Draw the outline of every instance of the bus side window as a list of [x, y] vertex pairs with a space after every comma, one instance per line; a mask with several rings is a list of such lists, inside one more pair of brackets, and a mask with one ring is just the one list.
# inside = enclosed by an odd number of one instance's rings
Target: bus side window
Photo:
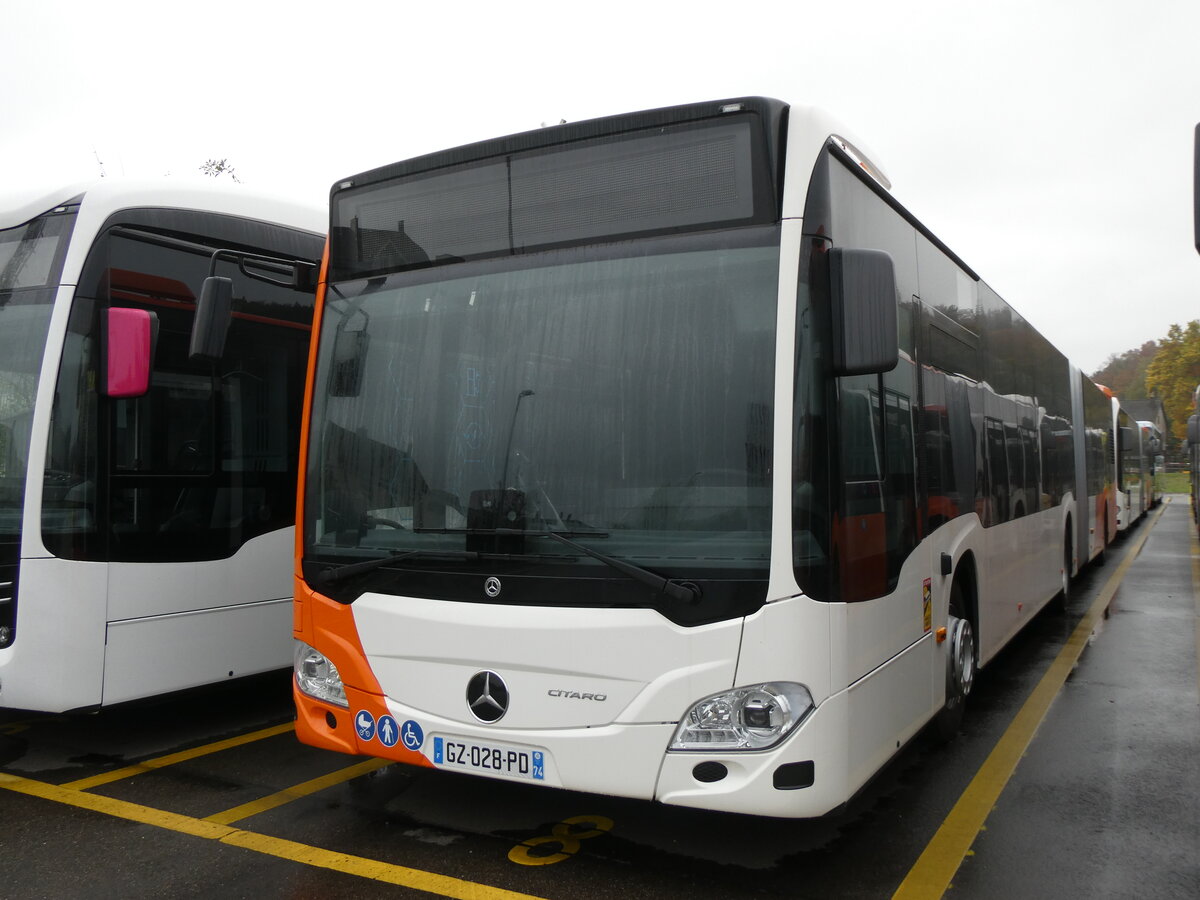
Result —
[[[293, 519], [300, 402], [311, 318], [310, 294], [244, 277], [231, 261], [219, 264], [234, 278], [235, 316], [222, 358], [215, 363], [189, 361], [188, 351], [196, 294], [210, 265], [209, 239], [198, 235], [187, 241], [118, 225], [102, 236], [91, 252], [71, 314], [67, 351], [62, 356], [48, 451], [49, 467], [59, 475], [43, 511], [43, 537], [50, 552], [69, 558], [144, 561], [227, 558], [254, 536], [289, 526]], [[153, 310], [160, 324], [149, 393], [137, 398], [98, 398], [93, 388], [99, 313], [110, 305]]]
[[844, 598], [849, 601], [870, 599], [885, 595], [895, 585], [901, 566], [916, 543], [915, 450], [911, 399], [895, 390], [879, 390], [878, 376], [860, 376], [841, 380], [842, 505], [834, 535], [838, 551], [838, 575]]
[[884, 422], [886, 472], [884, 482], [885, 517], [887, 521], [888, 589], [895, 586], [903, 563], [916, 544], [915, 452], [912, 407], [909, 397], [892, 390], [885, 390], [886, 400]]
[[922, 533], [929, 534], [958, 514], [951, 499], [956, 487], [949, 430], [949, 419], [946, 401], [946, 377], [932, 367], [925, 367], [922, 373], [924, 406], [920, 412], [919, 443], [924, 481], [921, 501], [923, 518]]
[[1028, 511], [1027, 482], [1021, 440], [1017, 426], [1004, 424], [1004, 438], [1009, 476], [1008, 488], [1009, 500], [1009, 517], [1015, 519], [1023, 517]]
[[998, 419], [986, 418], [986, 431], [990, 510], [985, 520], [985, 525], [999, 524], [1009, 520], [1010, 484], [1007, 457], [1007, 449], [1004, 426]]
[[848, 601], [862, 600], [883, 595], [887, 578], [886, 565], [881, 434], [882, 426], [877, 375], [842, 378], [840, 399], [841, 493], [840, 513], [835, 519], [836, 574], [843, 598]]

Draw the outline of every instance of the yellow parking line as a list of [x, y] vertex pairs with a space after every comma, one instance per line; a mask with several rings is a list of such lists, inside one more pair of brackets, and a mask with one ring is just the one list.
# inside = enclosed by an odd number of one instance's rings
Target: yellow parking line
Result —
[[540, 900], [534, 896], [492, 887], [452, 877], [316, 847], [102, 796], [0, 772], [0, 788], [118, 818], [186, 834], [286, 860], [423, 891], [458, 900]]
[[275, 808], [367, 773], [388, 766], [390, 761], [378, 759], [370, 759], [357, 764], [285, 789], [276, 793], [206, 817], [205, 821], [223, 824], [229, 824]]
[[224, 843], [295, 862], [423, 891], [458, 900], [540, 900], [533, 896], [425, 871], [413, 869], [384, 862], [326, 850], [316, 847], [251, 832], [239, 830], [221, 841]]
[[221, 839], [234, 829], [186, 816], [147, 807], [125, 801], [55, 785], [0, 772], [0, 788], [132, 821], [208, 839]]
[[1165, 508], [1160, 506], [1158, 513], [1143, 528], [1137, 542], [1128, 552], [1016, 716], [894, 894], [892, 900], [934, 900], [943, 896], [963, 859], [970, 854], [972, 845], [1056, 696], [1082, 654], [1097, 623], [1106, 611], [1122, 580]]
[[156, 769], [161, 768], [263, 739], [294, 730], [294, 723], [289, 722], [242, 735], [141, 762], [130, 766], [64, 784], [64, 788], [82, 791]]

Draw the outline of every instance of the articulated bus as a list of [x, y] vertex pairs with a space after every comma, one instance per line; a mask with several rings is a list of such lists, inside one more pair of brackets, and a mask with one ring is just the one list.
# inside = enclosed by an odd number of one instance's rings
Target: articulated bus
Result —
[[688, 806], [784, 817], [820, 816], [846, 801], [927, 723], [954, 734], [976, 674], [1044, 605], [1063, 601], [1078, 567], [1102, 552], [1114, 506], [1107, 398], [899, 202], [865, 147], [822, 113], [763, 98], [741, 98], [560, 125], [400, 162], [340, 181], [332, 188], [330, 245], [318, 288], [298, 514], [294, 633], [297, 734], [308, 744], [429, 767]]
[[[253, 195], [236, 186], [163, 179], [143, 182], [107, 179], [15, 199], [0, 206], [0, 706], [53, 712], [88, 709], [290, 665], [288, 627], [300, 418], [317, 268], [324, 242], [324, 212]], [[210, 274], [216, 288], [205, 302], [202, 287]], [[193, 320], [207, 324], [193, 335]]]

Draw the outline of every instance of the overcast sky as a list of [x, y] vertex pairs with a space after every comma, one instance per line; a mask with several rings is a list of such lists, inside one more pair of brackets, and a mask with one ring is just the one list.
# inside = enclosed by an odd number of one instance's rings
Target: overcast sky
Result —
[[756, 94], [828, 109], [875, 150], [893, 183], [893, 193], [1030, 321], [1086, 370], [1200, 315], [1200, 263], [1191, 229], [1193, 132], [1200, 117], [1200, 3], [1195, 0], [993, 0], [658, 2], [413, 2], [360, 0], [178, 4], [129, 0], [0, 0], [0, 54], [5, 70], [0, 102], [0, 184], [65, 183], [98, 175], [192, 175], [207, 158], [227, 158], [245, 183], [324, 205], [334, 180], [413, 155], [557, 122], [693, 101]]

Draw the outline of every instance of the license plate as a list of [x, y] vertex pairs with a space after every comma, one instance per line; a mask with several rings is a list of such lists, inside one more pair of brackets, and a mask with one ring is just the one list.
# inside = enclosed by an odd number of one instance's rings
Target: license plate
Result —
[[440, 768], [466, 771], [489, 775], [539, 781], [545, 780], [545, 767], [548, 754], [542, 750], [489, 742], [485, 743], [456, 737], [434, 735], [432, 739], [431, 761]]

